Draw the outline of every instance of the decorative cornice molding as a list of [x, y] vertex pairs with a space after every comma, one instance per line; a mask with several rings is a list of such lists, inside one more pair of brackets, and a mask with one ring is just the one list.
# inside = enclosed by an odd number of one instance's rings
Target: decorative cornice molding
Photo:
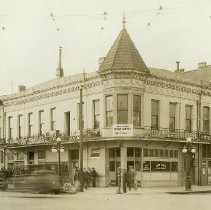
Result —
[[87, 89], [92, 88], [98, 86], [99, 86], [103, 83], [99, 80], [95, 81], [94, 81], [87, 83], [83, 84], [85, 85], [80, 84], [70, 87], [59, 88], [54, 88], [54, 90], [50, 91], [47, 92], [46, 90], [42, 91], [39, 91], [39, 93], [33, 93], [29, 95], [24, 95], [20, 97], [16, 98], [10, 98], [4, 101], [4, 105], [14, 105], [23, 104], [31, 102], [36, 101], [47, 98], [61, 95], [68, 94], [72, 92], [79, 91], [80, 88], [82, 87]]
[[[152, 85], [157, 87], [166, 88], [183, 92], [188, 93], [200, 95], [211, 96], [211, 92], [209, 91], [205, 91], [205, 90], [195, 86], [192, 87], [194, 88], [186, 87], [185, 86], [185, 85], [178, 82], [177, 84], [177, 82], [166, 79], [167, 80], [162, 79], [158, 80], [159, 79], [153, 80], [151, 79], [153, 78], [149, 78], [146, 82], [147, 85]], [[187, 83], [186, 86], [188, 85]]]

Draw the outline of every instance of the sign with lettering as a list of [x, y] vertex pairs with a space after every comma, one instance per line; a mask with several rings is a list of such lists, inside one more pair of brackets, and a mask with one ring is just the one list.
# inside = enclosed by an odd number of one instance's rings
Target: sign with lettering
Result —
[[151, 167], [152, 171], [170, 171], [170, 162], [158, 161], [152, 161], [151, 163]]
[[133, 125], [131, 124], [117, 124], [113, 125], [113, 136], [119, 137], [124, 136], [133, 136]]
[[100, 149], [98, 148], [94, 148], [92, 149], [91, 150], [91, 157], [99, 157], [100, 155]]

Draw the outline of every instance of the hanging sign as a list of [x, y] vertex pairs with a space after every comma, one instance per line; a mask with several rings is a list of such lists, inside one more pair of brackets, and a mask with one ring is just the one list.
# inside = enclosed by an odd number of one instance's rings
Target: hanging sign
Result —
[[114, 125], [113, 126], [113, 136], [119, 136], [117, 137], [126, 136], [133, 136], [133, 125], [131, 124], [116, 124]]

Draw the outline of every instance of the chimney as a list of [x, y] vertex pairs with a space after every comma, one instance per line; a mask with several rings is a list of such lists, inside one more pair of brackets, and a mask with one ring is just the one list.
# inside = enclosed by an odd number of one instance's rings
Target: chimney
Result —
[[64, 74], [61, 61], [62, 59], [61, 55], [62, 57], [62, 47], [60, 47], [59, 50], [59, 61], [58, 66], [56, 70], [56, 77], [59, 78], [63, 77], [64, 75]]
[[177, 66], [176, 70], [179, 70], [180, 69], [179, 64], [180, 66], [180, 62], [178, 61], [176, 61]]
[[105, 59], [105, 57], [100, 57], [99, 60], [99, 68], [101, 66]]
[[22, 85], [19, 85], [18, 88], [18, 92], [22, 92], [26, 90], [26, 86]]
[[180, 66], [180, 62], [178, 61], [176, 61], [176, 70], [173, 72], [178, 73], [183, 73], [184, 71], [184, 69], [181, 69]]
[[198, 63], [198, 68], [206, 67], [207, 63], [205, 62], [202, 62]]

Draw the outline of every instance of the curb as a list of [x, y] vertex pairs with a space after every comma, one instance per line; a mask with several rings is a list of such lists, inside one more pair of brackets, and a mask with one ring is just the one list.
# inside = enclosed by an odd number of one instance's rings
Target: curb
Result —
[[206, 190], [202, 191], [201, 189], [201, 191], [199, 190], [197, 191], [188, 191], [174, 192], [166, 192], [169, 194], [196, 194], [207, 193], [211, 193], [211, 190]]

